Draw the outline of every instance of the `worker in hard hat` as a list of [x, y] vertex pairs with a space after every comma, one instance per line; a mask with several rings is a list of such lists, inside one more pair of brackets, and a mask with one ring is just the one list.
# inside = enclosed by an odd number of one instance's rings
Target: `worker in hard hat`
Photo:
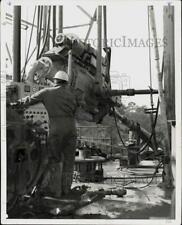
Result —
[[29, 97], [23, 98], [23, 105], [26, 106], [32, 105], [40, 102], [43, 103], [48, 113], [50, 122], [49, 127], [50, 158], [52, 162], [58, 166], [56, 170], [59, 172], [59, 177], [62, 172], [62, 178], [51, 184], [51, 186], [56, 185], [54, 196], [58, 197], [62, 195], [67, 194], [70, 190], [72, 182], [76, 144], [76, 137], [75, 114], [76, 108], [80, 105], [80, 101], [75, 92], [68, 84], [68, 74], [63, 71], [59, 71], [54, 75], [54, 80], [55, 86], [53, 87], [43, 89]]

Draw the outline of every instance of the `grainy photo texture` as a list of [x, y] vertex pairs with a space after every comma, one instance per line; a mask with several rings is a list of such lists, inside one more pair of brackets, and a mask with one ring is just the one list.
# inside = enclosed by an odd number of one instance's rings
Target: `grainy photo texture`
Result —
[[181, 200], [181, 106], [180, 40], [181, 36], [180, 15], [180, 1], [115, 1], [111, 2], [97, 1], [52, 1], [5, 1], [1, 3], [1, 102], [1, 210], [2, 224], [135, 224], [180, 224]]

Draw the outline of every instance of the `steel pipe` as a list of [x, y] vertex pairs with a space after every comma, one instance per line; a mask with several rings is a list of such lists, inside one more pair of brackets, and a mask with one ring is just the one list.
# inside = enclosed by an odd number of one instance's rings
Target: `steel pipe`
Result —
[[58, 27], [58, 33], [62, 33], [63, 31], [63, 6], [59, 6], [59, 14]]
[[125, 90], [110, 90], [105, 93], [105, 94], [111, 96], [109, 97], [116, 96], [124, 95], [131, 96], [137, 95], [148, 94], [158, 94], [158, 90], [151, 89], [153, 90], [145, 89], [138, 90], [132, 89], [127, 89]]
[[53, 43], [53, 48], [55, 46], [55, 42], [56, 32], [56, 6], [53, 6], [53, 13], [52, 17], [53, 21], [53, 28], [52, 33], [53, 31], [52, 35], [53, 39], [52, 37]]
[[14, 6], [14, 10], [13, 27], [13, 81], [18, 82], [22, 81], [21, 80], [21, 6]]
[[102, 6], [98, 6], [97, 11], [97, 54], [96, 69], [97, 69], [96, 78], [97, 81], [100, 85], [102, 82]]

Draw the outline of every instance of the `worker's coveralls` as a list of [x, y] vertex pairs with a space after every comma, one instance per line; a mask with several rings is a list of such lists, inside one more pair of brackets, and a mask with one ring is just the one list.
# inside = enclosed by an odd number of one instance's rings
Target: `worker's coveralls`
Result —
[[62, 177], [62, 181], [61, 185], [62, 193], [68, 193], [72, 183], [72, 178], [74, 166], [75, 151], [76, 145], [76, 130], [75, 121], [74, 117], [76, 109], [79, 104], [79, 99], [76, 94], [76, 93], [71, 87], [67, 86], [62, 86], [58, 85], [50, 88], [46, 88], [36, 93], [30, 97], [26, 97], [24, 100], [24, 105], [32, 105], [40, 102], [43, 103], [48, 113], [50, 122], [49, 127], [49, 139], [51, 158], [54, 163], [59, 163], [63, 161]]

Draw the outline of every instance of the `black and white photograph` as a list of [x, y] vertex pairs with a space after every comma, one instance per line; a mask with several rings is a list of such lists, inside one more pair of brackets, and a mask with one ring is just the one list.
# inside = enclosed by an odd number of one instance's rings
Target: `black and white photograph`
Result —
[[1, 0], [1, 224], [139, 224], [154, 224], [159, 225], [168, 224], [181, 225], [181, 206], [182, 202], [181, 175], [182, 170], [181, 163], [182, 156], [181, 119], [181, 1], [118, 0], [108, 1], [94, 0], [76, 1], [40, 0], [36, 1], [14, 0]]

